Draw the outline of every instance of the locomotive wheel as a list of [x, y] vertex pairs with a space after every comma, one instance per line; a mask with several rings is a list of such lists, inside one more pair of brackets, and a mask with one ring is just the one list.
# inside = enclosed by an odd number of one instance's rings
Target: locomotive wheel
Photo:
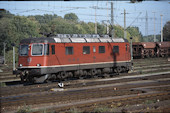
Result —
[[71, 72], [66, 72], [68, 73], [68, 77], [73, 77], [73, 73]]
[[21, 74], [20, 76], [21, 81], [22, 85], [24, 82], [24, 78]]
[[99, 75], [103, 74], [102, 73], [101, 69], [97, 69], [97, 74]]
[[120, 67], [122, 68], [122, 72], [126, 72], [126, 68], [124, 67]]
[[121, 73], [122, 72], [122, 68], [121, 67], [117, 67], [118, 73]]
[[121, 67], [116, 67], [118, 68], [114, 68], [114, 72], [118, 74], [122, 71]]
[[94, 76], [97, 74], [97, 71], [94, 69], [91, 70], [91, 75]]
[[103, 74], [102, 78], [106, 78], [110, 77], [110, 75], [106, 73], [104, 74]]
[[60, 80], [64, 80], [65, 78], [64, 72], [60, 72], [57, 76], [58, 79]]
[[84, 76], [87, 76], [88, 74], [86, 70], [84, 70], [83, 73]]

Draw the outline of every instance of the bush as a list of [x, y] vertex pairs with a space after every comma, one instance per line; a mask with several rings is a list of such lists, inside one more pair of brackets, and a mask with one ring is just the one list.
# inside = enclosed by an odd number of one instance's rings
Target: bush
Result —
[[17, 112], [15, 113], [29, 113], [33, 112], [30, 107], [31, 106], [28, 106], [24, 105], [23, 107], [19, 108]]
[[0, 82], [0, 87], [6, 87], [6, 83], [2, 82]]
[[[13, 50], [9, 50], [11, 51], [7, 51], [6, 53], [6, 57], [5, 60], [6, 58], [6, 63], [9, 64], [13, 64]], [[15, 61], [17, 64], [18, 60], [18, 49], [15, 48]]]
[[96, 107], [94, 110], [95, 113], [101, 113], [106, 112], [110, 112], [111, 109], [105, 106], [99, 106], [101, 107]]

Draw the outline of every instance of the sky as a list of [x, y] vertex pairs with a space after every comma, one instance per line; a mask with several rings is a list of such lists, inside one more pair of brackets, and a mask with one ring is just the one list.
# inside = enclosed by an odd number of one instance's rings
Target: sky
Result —
[[[90, 22], [95, 22], [95, 16], [98, 23], [102, 23], [102, 22], [106, 23], [107, 20], [111, 21], [111, 7], [110, 2], [113, 2], [113, 6], [114, 24], [117, 25], [124, 27], [124, 10], [126, 10], [126, 27], [130, 26], [134, 26], [139, 27], [139, 29], [142, 34], [143, 35], [160, 34], [161, 30], [161, 16], [159, 15], [163, 15], [162, 18], [162, 23], [163, 27], [165, 25], [167, 21], [170, 21], [170, 1], [145, 1], [137, 3], [131, 3], [128, 1], [110, 1], [104, 0], [106, 1], [99, 0], [101, 1], [67, 1], [69, 2], [63, 1], [0, 1], [0, 9], [5, 9], [9, 11], [13, 14], [23, 16], [34, 15], [55, 14], [59, 16], [64, 17], [64, 15], [70, 13], [74, 13], [78, 16], [79, 20], [79, 21]], [[99, 7], [97, 9], [93, 8], [95, 7]], [[154, 30], [154, 25], [155, 27], [155, 33]], [[148, 21], [145, 20], [148, 19]], [[96, 12], [96, 17], [95, 15]]]

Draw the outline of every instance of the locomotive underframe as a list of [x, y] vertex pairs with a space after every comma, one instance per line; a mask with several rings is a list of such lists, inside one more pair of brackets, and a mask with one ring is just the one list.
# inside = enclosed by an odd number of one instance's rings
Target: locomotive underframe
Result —
[[78, 77], [90, 75], [91, 76], [107, 73], [116, 73], [127, 72], [130, 70], [131, 70], [132, 63], [130, 62], [111, 62], [113, 63], [109, 63], [93, 64], [79, 64], [72, 66], [63, 66], [65, 65], [47, 67], [31, 68], [18, 68], [18, 72], [20, 75], [21, 81], [24, 82], [43, 82], [50, 79], [51, 80], [57, 79], [58, 80], [62, 80], [68, 77]]

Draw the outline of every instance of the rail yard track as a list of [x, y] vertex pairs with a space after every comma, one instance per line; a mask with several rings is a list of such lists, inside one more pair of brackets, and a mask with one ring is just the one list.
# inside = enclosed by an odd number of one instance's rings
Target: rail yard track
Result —
[[[45, 111], [48, 112], [70, 112], [74, 111], [89, 112], [130, 112], [128, 111], [137, 112], [153, 112], [157, 111], [164, 112], [168, 112], [170, 107], [170, 79], [169, 62], [167, 62], [167, 59], [163, 59], [161, 58], [159, 62], [156, 60], [150, 60], [146, 61], [138, 60], [134, 61], [134, 68], [135, 72], [127, 74], [120, 74], [119, 76], [115, 76], [106, 78], [98, 78], [74, 80], [64, 81], [64, 88], [59, 88], [57, 83], [38, 84], [25, 86], [21, 85], [10, 86], [6, 87], [1, 87], [1, 112], [16, 112], [24, 108], [24, 106], [31, 108], [31, 112], [40, 113]], [[152, 69], [162, 69], [158, 73], [153, 73], [155, 70]], [[146, 67], [147, 70], [152, 70], [150, 71], [144, 71]]]
[[[140, 73], [138, 74], [151, 72], [155, 71], [153, 72], [157, 71], [157, 72], [170, 70], [170, 60], [169, 63], [167, 58], [149, 58], [147, 59], [134, 59], [133, 63], [134, 65], [133, 69], [134, 69], [132, 73], [129, 74], [135, 74]], [[6, 66], [0, 65], [0, 69], [4, 71], [2, 72], [0, 72], [0, 82], [7, 82], [5, 83], [9, 82], [20, 81], [20, 80], [19, 76], [13, 75], [12, 74], [12, 68], [9, 67], [11, 66]]]

